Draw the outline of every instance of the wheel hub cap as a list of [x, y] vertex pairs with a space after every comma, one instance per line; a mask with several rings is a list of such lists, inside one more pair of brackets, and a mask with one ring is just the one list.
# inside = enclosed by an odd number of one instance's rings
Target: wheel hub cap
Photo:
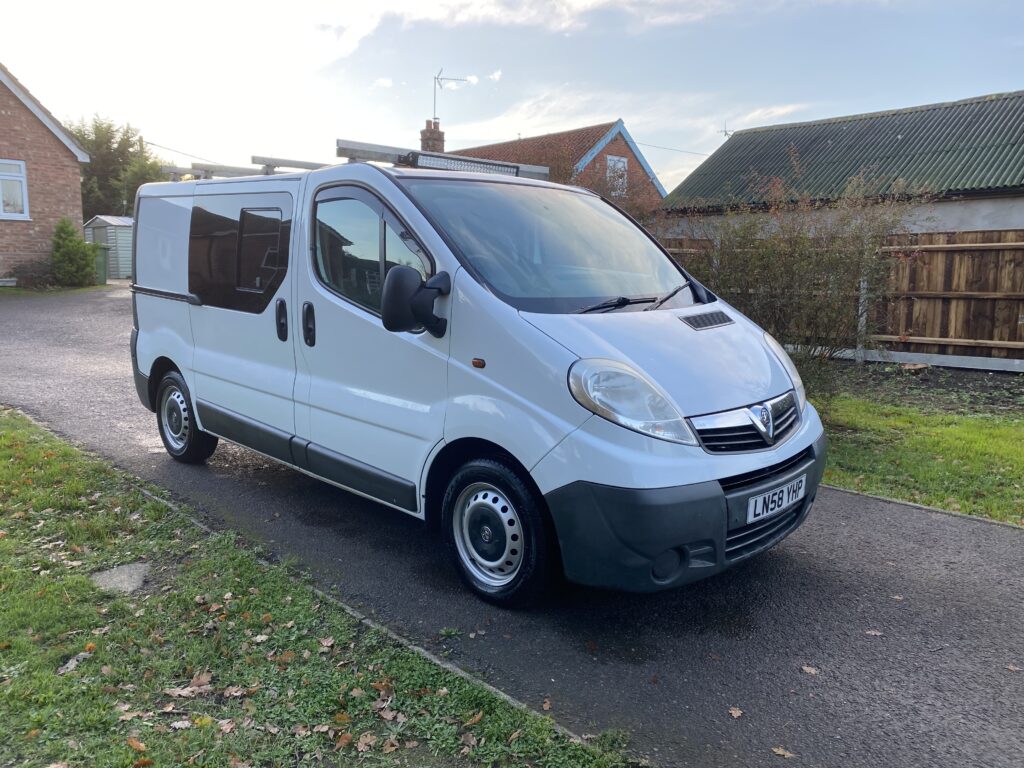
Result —
[[516, 511], [504, 493], [493, 485], [482, 483], [476, 483], [467, 487], [458, 498], [453, 519], [454, 534], [459, 554], [464, 566], [479, 580], [491, 586], [500, 587], [512, 581], [518, 573], [523, 557], [523, 548], [521, 524]]

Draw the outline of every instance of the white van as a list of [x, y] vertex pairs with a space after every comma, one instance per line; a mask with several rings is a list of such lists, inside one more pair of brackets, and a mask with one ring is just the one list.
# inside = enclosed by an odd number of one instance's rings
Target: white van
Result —
[[806, 519], [822, 475], [827, 447], [822, 425], [787, 354], [772, 338], [681, 269], [645, 230], [607, 201], [585, 190], [520, 178], [351, 163], [298, 174], [144, 185], [136, 201], [131, 352], [138, 396], [156, 416], [169, 455], [189, 464], [207, 460], [222, 437], [350, 491], [440, 526], [451, 558], [471, 590], [496, 604], [519, 604], [541, 592], [550, 575], [560, 570], [573, 582], [634, 591], [655, 591], [712, 575], [776, 545]]

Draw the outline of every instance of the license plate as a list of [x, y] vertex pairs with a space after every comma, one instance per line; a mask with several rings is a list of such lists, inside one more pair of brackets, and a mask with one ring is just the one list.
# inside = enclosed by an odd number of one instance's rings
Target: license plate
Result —
[[752, 497], [748, 500], [747, 523], [750, 524], [764, 520], [782, 512], [804, 497], [806, 490], [806, 475], [802, 475], [786, 484], [760, 495]]

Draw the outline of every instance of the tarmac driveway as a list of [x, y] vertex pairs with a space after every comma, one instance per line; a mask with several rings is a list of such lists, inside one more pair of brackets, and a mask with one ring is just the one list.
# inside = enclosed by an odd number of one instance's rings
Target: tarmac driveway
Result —
[[[531, 612], [505, 612], [486, 605], [465, 592], [417, 521], [284, 468], [241, 448], [222, 444], [207, 467], [185, 467], [166, 457], [151, 414], [137, 402], [129, 366], [130, 294], [123, 286], [53, 296], [0, 296], [0, 402], [23, 409], [58, 432], [171, 491], [219, 526], [234, 529], [282, 556], [293, 555], [323, 586], [413, 640], [432, 648], [537, 709], [547, 697], [556, 720], [582, 734], [617, 727], [633, 733], [633, 747], [659, 765], [730, 766], [1023, 766], [1024, 762], [1024, 673], [1007, 667], [1024, 667], [1024, 531], [823, 488], [807, 523], [776, 549], [741, 568], [684, 589], [647, 597], [564, 587]], [[441, 641], [442, 627], [462, 630], [458, 638]], [[797, 756], [786, 760], [771, 751], [780, 746]]]

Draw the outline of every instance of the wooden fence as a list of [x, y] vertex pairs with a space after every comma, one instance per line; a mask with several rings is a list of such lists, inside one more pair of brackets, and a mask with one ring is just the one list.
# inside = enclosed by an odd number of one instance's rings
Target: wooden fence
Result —
[[894, 236], [883, 250], [894, 255], [892, 297], [887, 308], [889, 334], [877, 337], [896, 351], [998, 358], [1024, 359], [1024, 230], [991, 230], [967, 232], [918, 234]]
[[[887, 333], [874, 337], [892, 351], [1019, 360], [1024, 359], [1024, 230], [991, 230], [983, 231], [909, 234], [891, 237], [882, 250], [894, 257], [891, 298], [880, 309], [886, 319]], [[712, 246], [710, 241], [681, 239], [663, 240], [673, 256], [684, 266], [690, 256]]]

